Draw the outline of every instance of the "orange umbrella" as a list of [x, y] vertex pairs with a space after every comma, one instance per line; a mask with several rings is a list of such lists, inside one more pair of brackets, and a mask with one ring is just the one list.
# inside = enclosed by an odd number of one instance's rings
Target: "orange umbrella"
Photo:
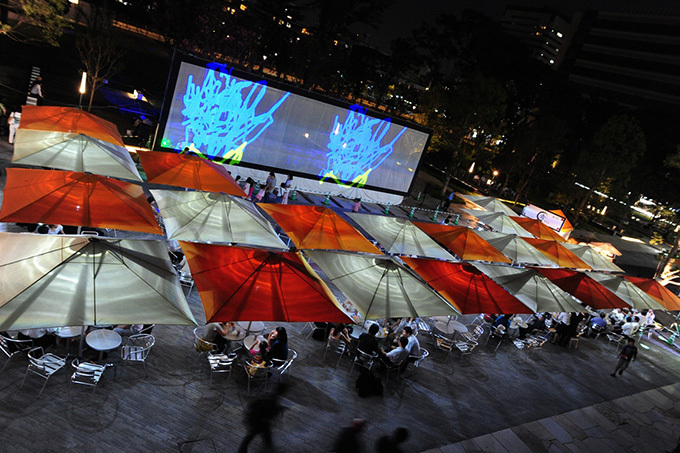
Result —
[[281, 227], [292, 240], [298, 249], [315, 249], [340, 250], [382, 254], [376, 247], [347, 222], [329, 208], [316, 206], [302, 205], [259, 204]]
[[630, 307], [630, 305], [603, 286], [587, 276], [587, 274], [567, 269], [535, 269], [564, 291], [579, 299], [579, 300], [595, 309], [608, 309]]
[[536, 237], [536, 238], [561, 242], [566, 242], [564, 238], [558, 234], [539, 220], [525, 217], [518, 217], [514, 216], [510, 218], [513, 220]]
[[0, 221], [60, 224], [128, 230], [159, 234], [163, 234], [140, 186], [101, 176], [67, 171], [8, 168], [2, 208], [0, 212]]
[[33, 130], [63, 132], [81, 134], [121, 146], [125, 146], [116, 126], [112, 123], [82, 110], [69, 107], [43, 106], [27, 106], [22, 107], [22, 116], [19, 130]]
[[662, 305], [669, 311], [676, 311], [680, 310], [680, 298], [665, 287], [655, 280], [647, 278], [623, 276], [628, 280]]
[[180, 242], [182, 249], [185, 253], [203, 304], [208, 322], [246, 321], [299, 322], [311, 321], [326, 322], [351, 322], [350, 318], [340, 309], [335, 298], [323, 282], [298, 253], [286, 252], [271, 252], [242, 247], [213, 245], [198, 243]]
[[209, 192], [220, 192], [230, 195], [247, 196], [223, 166], [197, 156], [167, 152], [138, 152], [139, 158], [146, 173], [148, 182], [152, 183], [191, 188]]
[[451, 303], [463, 314], [492, 313], [514, 314], [521, 313], [533, 313], [529, 308], [472, 265], [467, 263], [454, 263], [437, 260], [400, 257], [407, 264], [431, 286]]
[[504, 263], [511, 263], [511, 261], [486, 241], [474, 233], [471, 229], [463, 227], [421, 222], [412, 222], [417, 226], [437, 241], [456, 254], [460, 259], [465, 260], [482, 261]]
[[592, 267], [590, 266], [569, 250], [556, 241], [550, 240], [526, 238], [521, 239], [527, 242], [561, 267], [566, 268], [592, 270]]

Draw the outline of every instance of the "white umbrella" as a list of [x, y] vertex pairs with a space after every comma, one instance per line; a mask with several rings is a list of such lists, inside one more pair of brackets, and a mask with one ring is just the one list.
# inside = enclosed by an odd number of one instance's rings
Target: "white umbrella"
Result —
[[491, 212], [501, 212], [509, 216], [515, 216], [518, 214], [515, 212], [506, 205], [494, 197], [485, 196], [477, 195], [459, 195], [464, 199], [478, 206], [482, 209]]
[[606, 258], [589, 246], [566, 243], [560, 244], [565, 247], [582, 260], [593, 268], [593, 270], [599, 271], [624, 273], [625, 271]]
[[567, 293], [562, 290], [549, 280], [533, 269], [521, 269], [505, 266], [491, 265], [476, 263], [472, 264], [535, 312], [580, 312], [583, 308]]
[[407, 219], [384, 216], [353, 213], [347, 214], [362, 228], [378, 241], [388, 254], [411, 255], [443, 259], [453, 261], [459, 261], [440, 246], [424, 232]]
[[326, 276], [352, 303], [365, 319], [376, 319], [396, 317], [413, 317], [459, 315], [458, 311], [449, 303], [425, 284], [411, 274], [409, 270], [396, 262], [394, 258], [378, 255], [374, 256], [312, 250], [304, 252], [322, 269]]
[[533, 238], [534, 236], [519, 225], [507, 215], [501, 212], [490, 212], [482, 210], [472, 209], [464, 209], [465, 212], [476, 217], [480, 223], [485, 224], [495, 232], [509, 234], [514, 234], [520, 237], [524, 237]]
[[164, 221], [169, 239], [197, 242], [229, 243], [283, 249], [288, 249], [275, 232], [272, 226], [257, 210], [254, 204], [248, 201], [222, 193], [195, 191], [150, 190], [157, 202]]
[[105, 324], [168, 324], [191, 325], [196, 324], [168, 257], [166, 246], [162, 241], [107, 239], [94, 237], [0, 233], [0, 331], [32, 328]]
[[514, 234], [506, 234], [487, 231], [475, 231], [475, 233], [485, 240], [504, 255], [515, 263], [530, 264], [541, 266], [548, 266], [555, 267], [556, 264], [535, 248]]
[[605, 274], [597, 272], [591, 272], [586, 274], [629, 304], [634, 308], [640, 310], [644, 309], [665, 310], [665, 307], [660, 304], [642, 290], [632, 283], [624, 278], [619, 276], [609, 274]]

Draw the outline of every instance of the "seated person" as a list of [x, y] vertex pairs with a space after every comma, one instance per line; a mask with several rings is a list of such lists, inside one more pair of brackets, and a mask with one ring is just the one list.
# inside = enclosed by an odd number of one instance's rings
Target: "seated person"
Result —
[[344, 323], [338, 323], [331, 329], [330, 334], [330, 338], [337, 340], [341, 340], [347, 343], [351, 343], [351, 338], [350, 340], [348, 329]]
[[625, 322], [621, 328], [621, 332], [624, 337], [629, 338], [633, 336], [637, 332], [639, 328], [639, 317], [635, 316], [631, 322]]
[[48, 335], [47, 329], [43, 328], [36, 328], [32, 329], [20, 330], [17, 337], [20, 340], [32, 340], [34, 346], [38, 347], [39, 346], [45, 348], [52, 346], [56, 344], [56, 339], [54, 335]]
[[[267, 341], [263, 340], [259, 340], [250, 350], [251, 358], [251, 365], [259, 367], [264, 367], [265, 363], [264, 357], [266, 353], [268, 345]], [[247, 368], [248, 373], [252, 375], [257, 371], [253, 368]]]
[[287, 332], [285, 327], [278, 327], [270, 333], [267, 339], [269, 347], [265, 355], [265, 359], [268, 363], [273, 359], [281, 360], [284, 361], [288, 359], [288, 353]]
[[216, 344], [215, 351], [219, 353], [223, 353], [228, 345], [228, 341], [221, 336], [227, 334], [227, 328], [224, 323], [216, 323], [207, 323], [204, 328], [203, 332], [200, 338], [208, 342]]
[[404, 337], [400, 337], [398, 341], [400, 346], [386, 353], [383, 347], [379, 352], [379, 356], [383, 364], [389, 367], [402, 363], [403, 361], [407, 359], [409, 354], [406, 348], [408, 344], [408, 339]]
[[379, 349], [378, 341], [375, 336], [379, 330], [379, 325], [374, 323], [370, 325], [367, 333], [362, 333], [359, 338], [357, 348], [363, 352], [369, 354], [378, 353]]
[[596, 333], [605, 331], [607, 327], [607, 323], [606, 316], [603, 312], [599, 315], [601, 316], [593, 317], [590, 322], [590, 328], [589, 333]]
[[138, 334], [143, 330], [144, 325], [142, 324], [140, 325], [120, 325], [116, 326], [113, 330], [122, 336], [130, 336]]
[[545, 330], [545, 322], [543, 314], [538, 314], [533, 316], [531, 320], [527, 323], [527, 328], [519, 327], [519, 339], [524, 339], [527, 334], [532, 334], [536, 332]]
[[[408, 342], [405, 348], [411, 357], [413, 356], [420, 357], [421, 354], [419, 341], [413, 333], [413, 329], [409, 326], [405, 326], [403, 330], [402, 338], [406, 338]], [[413, 360], [414, 361], [417, 359], [414, 357]]]

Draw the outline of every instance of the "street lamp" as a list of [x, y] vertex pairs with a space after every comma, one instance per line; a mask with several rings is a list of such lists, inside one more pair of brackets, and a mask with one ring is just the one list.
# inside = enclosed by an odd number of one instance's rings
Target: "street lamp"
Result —
[[499, 172], [496, 170], [494, 170], [493, 173], [494, 178], [498, 176]]
[[85, 92], [86, 92], [86, 86], [87, 72], [83, 71], [79, 88], [79, 94], [80, 92], [79, 101], [79, 107], [82, 108], [82, 97]]

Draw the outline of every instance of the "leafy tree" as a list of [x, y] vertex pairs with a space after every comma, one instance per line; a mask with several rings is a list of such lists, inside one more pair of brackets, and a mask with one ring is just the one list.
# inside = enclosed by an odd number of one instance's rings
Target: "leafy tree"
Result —
[[595, 190], [600, 190], [604, 192], [611, 191], [614, 186], [625, 187], [639, 159], [644, 154], [646, 147], [644, 134], [636, 119], [630, 116], [618, 114], [611, 116], [607, 122], [596, 132], [589, 146], [579, 157], [578, 167], [576, 173], [580, 182], [590, 187], [577, 206], [573, 222], [577, 223], [583, 209]]
[[84, 23], [85, 27], [79, 27], [76, 31], [76, 47], [86, 72], [90, 88], [88, 111], [92, 108], [94, 93], [104, 82], [121, 69], [123, 53], [118, 46], [114, 35], [113, 16], [111, 11], [105, 6], [91, 4], [88, 13], [79, 8], [77, 16], [80, 22]]
[[[66, 29], [70, 27], [68, 21], [63, 17], [69, 10], [69, 0], [10, 0], [9, 7], [15, 10], [19, 16], [18, 22], [11, 24], [0, 22], [0, 35], [5, 35], [15, 40], [24, 42], [37, 41], [43, 41], [53, 46], [59, 46], [58, 40]], [[28, 28], [37, 27], [39, 34], [39, 38], [32, 38]], [[4, 9], [8, 5], [2, 5]]]

